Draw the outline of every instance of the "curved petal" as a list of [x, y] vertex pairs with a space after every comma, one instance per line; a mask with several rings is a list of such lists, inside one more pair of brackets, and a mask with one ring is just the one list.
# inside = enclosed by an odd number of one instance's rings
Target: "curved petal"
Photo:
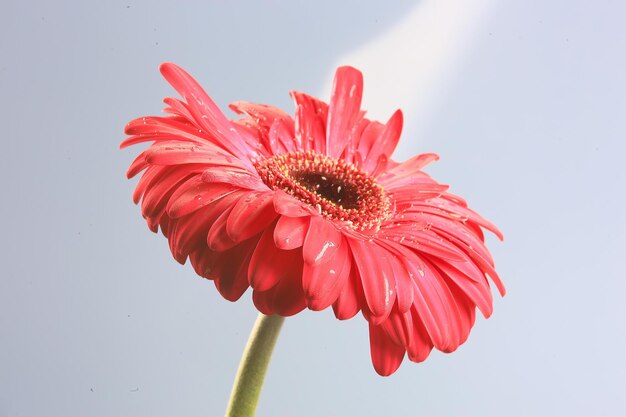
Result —
[[[301, 273], [303, 266], [301, 250], [285, 251], [279, 251], [281, 258], [277, 265], [280, 269], [278, 283], [266, 291], [262, 291], [255, 289], [253, 295], [253, 300], [258, 309], [266, 314], [277, 314], [283, 316], [290, 316], [296, 314], [306, 308], [306, 304], [301, 283]], [[254, 268], [251, 262], [250, 269]]]
[[189, 121], [193, 121], [193, 116], [189, 110], [187, 105], [182, 101], [172, 97], [167, 97], [162, 101], [169, 106], [164, 109], [165, 112], [179, 116], [184, 118]]
[[312, 150], [324, 154], [326, 151], [326, 139], [325, 135], [326, 121], [328, 110], [328, 105], [313, 97], [303, 93], [292, 91], [291, 95], [296, 104], [295, 131], [296, 140], [301, 150]]
[[341, 291], [337, 299], [333, 305], [333, 310], [337, 319], [342, 320], [346, 320], [355, 316], [361, 309], [361, 304], [359, 294], [359, 287], [361, 284], [357, 271], [354, 265], [351, 266], [349, 277], [346, 284]]
[[396, 299], [396, 283], [392, 268], [389, 259], [392, 255], [386, 250], [382, 248], [375, 242], [366, 242], [356, 239], [350, 239], [349, 242], [356, 265], [360, 275], [366, 301], [373, 316], [379, 321], [384, 320], [389, 314]]
[[170, 217], [175, 218], [182, 217], [210, 204], [219, 199], [239, 189], [229, 184], [218, 183], [210, 184], [203, 181], [199, 175], [195, 175], [177, 188], [176, 192], [171, 197], [167, 205], [167, 212]]
[[453, 325], [456, 319], [452, 313], [453, 297], [447, 285], [439, 279], [437, 272], [431, 267], [417, 254], [402, 245], [395, 245], [396, 249], [405, 255], [403, 259], [406, 267], [410, 274], [414, 284], [413, 305], [435, 347], [442, 350], [456, 344]]
[[309, 217], [293, 217], [281, 216], [276, 225], [274, 231], [274, 243], [279, 249], [288, 250], [295, 249], [302, 246], [307, 232], [309, 228]]
[[328, 116], [326, 138], [326, 152], [330, 157], [338, 158], [345, 149], [350, 132], [361, 116], [360, 108], [363, 90], [363, 80], [361, 72], [349, 66], [338, 67], [335, 75], [328, 112]]
[[221, 197], [210, 204], [189, 215], [175, 219], [170, 226], [168, 236], [170, 248], [173, 255], [180, 263], [184, 263], [187, 256], [199, 246], [206, 246], [206, 242], [209, 231], [212, 225], [223, 212], [228, 207], [232, 206], [241, 196], [241, 192], [234, 192]]
[[360, 156], [362, 160], [358, 166], [361, 168], [363, 167], [370, 152], [370, 151], [383, 132], [385, 127], [382, 123], [375, 121], [370, 121], [364, 128], [361, 134], [358, 138], [358, 142], [356, 144], [356, 151]]
[[396, 205], [400, 206], [405, 202], [409, 207], [413, 204], [428, 200], [434, 199], [440, 197], [443, 193], [449, 189], [449, 186], [442, 184], [436, 183], [433, 181], [424, 182], [416, 183], [395, 188], [390, 187], [386, 188], [389, 196], [396, 201]]
[[384, 156], [388, 159], [395, 148], [399, 140], [401, 134], [403, 122], [403, 116], [401, 111], [397, 110], [391, 117], [380, 134], [380, 135], [374, 142], [369, 152], [365, 156], [364, 166], [362, 167], [365, 171], [373, 174], [377, 167], [381, 156]]
[[225, 116], [218, 107], [197, 82], [186, 72], [181, 68], [171, 63], [165, 63], [160, 66], [161, 73], [164, 77], [185, 100], [187, 102], [189, 111], [193, 116], [196, 123], [216, 138], [217, 142], [234, 155], [240, 157], [249, 169], [252, 167], [247, 156], [253, 154], [253, 150], [247, 148], [245, 141], [241, 138]]
[[132, 199], [135, 204], [138, 204], [145, 192], [148, 187], [160, 178], [163, 173], [163, 171], [167, 169], [167, 167], [159, 166], [152, 166], [147, 168], [143, 175], [140, 178], [133, 192]]
[[273, 194], [270, 192], [250, 192], [236, 203], [231, 212], [227, 220], [226, 227], [226, 232], [234, 242], [240, 242], [260, 233], [264, 229], [268, 228], [278, 215], [274, 210], [273, 203]]
[[214, 262], [218, 255], [217, 253], [213, 251], [205, 245], [197, 247], [189, 256], [192, 265], [196, 273], [200, 276], [210, 280], [214, 280], [215, 276], [212, 272], [214, 267]]
[[217, 252], [223, 252], [233, 247], [237, 244], [226, 231], [227, 223], [228, 218], [234, 206], [229, 206], [217, 218], [209, 230], [207, 237], [207, 244], [210, 249]]
[[416, 308], [412, 308], [410, 312], [412, 316], [413, 329], [411, 342], [407, 348], [407, 355], [410, 360], [417, 363], [424, 361], [429, 355], [433, 348], [433, 344], [418, 312]]
[[490, 317], [493, 311], [493, 301], [490, 289], [485, 277], [479, 269], [471, 262], [446, 262], [436, 259], [431, 259], [431, 262], [441, 270], [443, 276], [448, 278], [457, 285], [460, 290], [479, 308], [485, 318]]
[[[468, 255], [485, 274], [493, 281], [501, 296], [506, 295], [506, 289], [493, 264], [493, 260], [489, 260], [485, 259], [478, 249], [481, 248], [482, 244], [469, 246], [464, 242], [458, 239], [454, 235], [445, 234], [446, 237], [460, 247], [463, 248]], [[484, 248], [485, 252], [486, 248]]]
[[249, 287], [248, 276], [248, 270], [251, 256], [259, 238], [253, 238], [236, 246], [229, 250], [221, 253], [216, 257], [214, 269], [214, 273], [217, 277], [214, 281], [216, 287], [222, 296], [230, 301], [237, 301]]
[[339, 248], [332, 262], [327, 262], [320, 264], [312, 265], [305, 262], [302, 274], [302, 283], [305, 296], [308, 302], [308, 307], [313, 310], [318, 311], [325, 309], [336, 301], [349, 278], [351, 266], [351, 258], [346, 244], [342, 244]]
[[278, 284], [284, 272], [282, 263], [285, 257], [286, 252], [279, 249], [274, 245], [273, 238], [273, 229], [269, 228], [264, 231], [255, 249], [251, 259], [248, 271], [248, 277], [250, 284], [254, 290], [261, 292], [266, 291]]
[[411, 224], [407, 225], [403, 225], [393, 228], [389, 227], [385, 228], [382, 234], [384, 236], [421, 252], [445, 259], [461, 261], [467, 260], [465, 254], [456, 246], [436, 233], [421, 225], [417, 224]]
[[277, 121], [281, 121], [288, 127], [290, 127], [291, 132], [294, 133], [294, 123], [291, 117], [284, 111], [276, 107], [264, 104], [261, 104], [244, 101], [237, 101], [230, 104], [229, 107], [238, 114], [245, 114], [249, 116], [267, 133], [272, 125]]
[[431, 162], [439, 159], [439, 155], [432, 153], [426, 153], [415, 156], [378, 176], [377, 180], [384, 188], [395, 188], [412, 183], [412, 178], [420, 173], [422, 169]]
[[[195, 125], [190, 122], [191, 119], [187, 119], [183, 117], [171, 116], [148, 116], [134, 119], [127, 123], [124, 129], [124, 133], [133, 137], [144, 137], [155, 138], [162, 137], [166, 138], [169, 137], [175, 140], [204, 143], [215, 145], [210, 142], [209, 136]], [[129, 141], [130, 137], [121, 143], [120, 148], [122, 149], [133, 144], [140, 143]]]
[[465, 205], [460, 204], [452, 200], [453, 196], [449, 193], [445, 193], [442, 198], [437, 200], [436, 204], [441, 208], [457, 214], [463, 217], [467, 217], [469, 221], [473, 222], [495, 234], [499, 240], [505, 239], [502, 233], [495, 225], [484, 218], [474, 211], [470, 209]]
[[273, 155], [277, 155], [294, 151], [296, 150], [295, 134], [293, 132], [293, 128], [290, 130], [282, 120], [275, 120], [269, 131], [269, 136], [268, 138], [271, 151]]
[[202, 172], [202, 181], [209, 183], [223, 183], [230, 184], [236, 187], [262, 191], [269, 191], [269, 189], [261, 180], [259, 176], [246, 170], [231, 168], [226, 169], [222, 166], [212, 166], [210, 167], [206, 167]]
[[284, 216], [291, 217], [299, 217], [310, 216], [313, 212], [307, 205], [281, 190], [274, 190], [274, 207], [276, 212]]
[[[149, 206], [153, 206], [154, 202], [160, 200], [167, 191], [175, 191], [187, 181], [201, 171], [200, 167], [187, 165], [182, 167], [151, 166], [141, 177], [137, 186], [136, 192], [133, 196], [138, 202], [140, 197], [143, 197], [142, 206], [142, 211], [146, 214]], [[153, 202], [146, 202], [149, 198]]]
[[407, 270], [402, 261], [395, 256], [391, 255], [390, 261], [393, 271], [393, 275], [395, 278], [397, 289], [397, 304], [398, 310], [402, 313], [408, 312], [413, 302], [413, 287], [411, 279]]
[[132, 178], [148, 167], [149, 164], [146, 161], [145, 154], [146, 156], [146, 151], [143, 151], [135, 158], [127, 170], [126, 175], [128, 179]]
[[172, 196], [178, 192], [183, 186], [191, 181], [197, 176], [184, 169], [176, 167], [167, 172], [167, 175], [162, 175], [159, 180], [154, 182], [153, 185], [147, 188], [141, 203], [142, 213], [145, 217], [154, 217], [159, 212], [163, 210], [170, 204]]
[[305, 263], [312, 265], [316, 265], [333, 260], [343, 241], [343, 236], [331, 222], [320, 216], [311, 216], [309, 229], [307, 233], [303, 247], [303, 256]]
[[372, 363], [377, 373], [382, 376], [388, 376], [394, 373], [399, 367], [404, 357], [406, 351], [404, 347], [393, 342], [387, 335], [381, 326], [375, 326], [370, 323], [369, 326], [370, 348]]
[[144, 152], [145, 163], [156, 165], [170, 165], [193, 164], [199, 163], [216, 166], [236, 167], [242, 169], [255, 169], [246, 167], [241, 161], [231, 156], [225, 154], [224, 151], [210, 144], [198, 144], [170, 141], [165, 141], [154, 144]]
[[410, 345], [413, 337], [413, 331], [414, 329], [411, 312], [409, 311], [402, 313], [395, 309], [394, 309], [387, 319], [381, 325], [381, 326], [394, 343], [406, 347]]
[[357, 146], [359, 146], [362, 140], [365, 130], [372, 122], [365, 118], [361, 118], [353, 127], [347, 140], [345, 148], [340, 158], [341, 159], [350, 164], [354, 164], [358, 167], [361, 164], [356, 164], [354, 158], [356, 152], [357, 154]]

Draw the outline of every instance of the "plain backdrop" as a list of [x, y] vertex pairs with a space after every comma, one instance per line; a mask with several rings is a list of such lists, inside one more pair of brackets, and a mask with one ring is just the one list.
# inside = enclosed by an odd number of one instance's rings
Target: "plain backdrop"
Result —
[[287, 320], [275, 351], [257, 416], [626, 416], [623, 393], [626, 382], [626, 304], [626, 233], [624, 156], [626, 152], [626, 3], [619, 1], [461, 1], [276, 1], [248, 2], [208, 0], [176, 3], [169, 1], [52, 2], [3, 0], [0, 15], [1, 226], [0, 277], [0, 416], [223, 416], [237, 364], [256, 314], [248, 291], [237, 304], [223, 300], [212, 285], [172, 259], [164, 237], [150, 233], [130, 197], [135, 181], [126, 181], [124, 172], [140, 148], [118, 151], [125, 123], [134, 117], [161, 112], [161, 98], [175, 93], [158, 74], [158, 63], [173, 60], [195, 76], [223, 109], [235, 99], [270, 103], [292, 112], [288, 91], [295, 89], [327, 97], [331, 77], [337, 64], [358, 65], [365, 75], [365, 105], [376, 119], [386, 119], [397, 106], [405, 110], [405, 132], [395, 158], [400, 161], [420, 152], [438, 152], [442, 159], [427, 170], [504, 230], [505, 242], [488, 241], [509, 292], [505, 298], [496, 297], [494, 315], [488, 320], [479, 317], [468, 342], [451, 355], [434, 352], [424, 364], [405, 362], [391, 378], [380, 378], [371, 368], [366, 323], [360, 316], [341, 323], [329, 312], [304, 312]]

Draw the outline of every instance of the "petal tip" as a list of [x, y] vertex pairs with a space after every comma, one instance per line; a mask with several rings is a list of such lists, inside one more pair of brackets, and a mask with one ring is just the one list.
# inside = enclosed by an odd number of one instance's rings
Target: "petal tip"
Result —
[[166, 73], [170, 71], [178, 69], [180, 70], [181, 68], [175, 64], [171, 62], [164, 62], [159, 65], [159, 70], [165, 77], [165, 73]]

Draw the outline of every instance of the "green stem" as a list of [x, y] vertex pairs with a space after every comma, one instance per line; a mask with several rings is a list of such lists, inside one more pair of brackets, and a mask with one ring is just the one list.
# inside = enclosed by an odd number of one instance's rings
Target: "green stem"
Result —
[[259, 314], [251, 333], [240, 363], [231, 394], [225, 417], [250, 417], [254, 416], [265, 376], [278, 335], [284, 321], [283, 317], [275, 315], [268, 316]]

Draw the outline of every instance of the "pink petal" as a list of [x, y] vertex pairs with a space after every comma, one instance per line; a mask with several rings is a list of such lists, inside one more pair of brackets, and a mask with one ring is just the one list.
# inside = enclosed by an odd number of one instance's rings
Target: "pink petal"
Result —
[[391, 117], [380, 134], [380, 135], [373, 144], [370, 150], [366, 155], [363, 168], [367, 172], [373, 173], [379, 162], [379, 157], [381, 156], [390, 157], [399, 140], [402, 129], [403, 121], [402, 111], [397, 110]]
[[129, 167], [126, 173], [127, 178], [132, 178], [139, 173], [148, 167], [145, 156], [147, 151], [143, 151], [135, 158]]
[[408, 312], [413, 302], [413, 284], [408, 272], [402, 261], [395, 256], [391, 256], [390, 261], [393, 271], [393, 276], [395, 277], [397, 289], [396, 293], [397, 295], [397, 302], [398, 310], [402, 313]]
[[202, 181], [200, 175], [196, 175], [179, 187], [169, 200], [167, 207], [167, 212], [170, 217], [175, 218], [182, 217], [210, 204], [228, 194], [239, 189], [229, 184], [219, 183], [210, 184]]
[[290, 276], [283, 278], [277, 286], [271, 290], [273, 293], [273, 307], [276, 314], [287, 317], [298, 313], [306, 308], [306, 303], [301, 284], [299, 280], [302, 268], [302, 262], [300, 258], [300, 263], [293, 266], [294, 272], [292, 272]]
[[207, 244], [210, 249], [217, 252], [222, 252], [232, 248], [237, 244], [226, 231], [227, 221], [233, 207], [231, 206], [226, 208], [218, 218], [214, 222], [209, 230], [207, 237]]
[[284, 122], [277, 120], [272, 125], [269, 132], [269, 144], [273, 155], [277, 155], [290, 152], [296, 149], [295, 137], [293, 131], [288, 129]]
[[315, 265], [311, 265], [305, 262], [302, 274], [302, 283], [305, 296], [307, 298], [309, 308], [313, 310], [318, 311], [325, 309], [336, 301], [345, 285], [349, 277], [351, 268], [351, 258], [348, 249], [348, 245], [344, 244], [339, 247], [338, 251], [332, 262], [326, 262], [322, 264]]
[[274, 242], [277, 247], [284, 250], [288, 250], [295, 249], [302, 246], [309, 227], [309, 217], [293, 217], [281, 216], [276, 225], [274, 231]]
[[246, 144], [246, 147], [250, 149], [254, 149], [252, 160], [258, 159], [261, 155], [265, 158], [272, 156], [269, 145], [268, 134], [255, 123], [253, 119], [247, 117], [242, 119], [234, 120], [230, 123], [232, 127]]
[[391, 169], [378, 177], [377, 180], [380, 184], [386, 188], [396, 188], [407, 184], [411, 184], [414, 176], [419, 174], [423, 168], [431, 162], [439, 159], [439, 156], [433, 153], [428, 153], [415, 156]]
[[398, 109], [390, 118], [385, 127], [385, 130], [383, 136], [372, 151], [372, 154], [380, 149], [380, 154], [389, 157], [392, 155], [397, 145], [400, 138], [403, 127], [403, 116], [402, 111]]
[[414, 307], [411, 311], [413, 327], [413, 329], [411, 342], [407, 348], [407, 354], [410, 360], [417, 363], [422, 362], [428, 357], [433, 348], [433, 344], [419, 314]]
[[281, 278], [285, 272], [282, 263], [287, 253], [275, 247], [273, 240], [273, 231], [271, 228], [264, 231], [255, 249], [251, 259], [248, 271], [248, 279], [250, 284], [255, 291], [264, 292], [277, 285]]
[[424, 253], [445, 259], [464, 261], [467, 257], [460, 249], [436, 233], [426, 229], [423, 225], [417, 224], [411, 224], [405, 225], [401, 224], [395, 227], [387, 227], [381, 230], [381, 235], [393, 241], [401, 243], [402, 245], [410, 247]]
[[272, 223], [278, 215], [274, 210], [273, 203], [273, 192], [249, 192], [245, 197], [241, 198], [233, 208], [228, 218], [226, 226], [226, 231], [233, 241], [240, 242], [258, 234]]
[[396, 201], [396, 205], [399, 206], [404, 205], [401, 203], [406, 203], [410, 205], [424, 201], [440, 197], [444, 192], [448, 190], [449, 186], [432, 182], [422, 182], [409, 185], [405, 185], [395, 188], [387, 187], [386, 189], [389, 196]]
[[361, 168], [363, 167], [370, 152], [370, 151], [376, 142], [380, 137], [385, 127], [382, 123], [375, 121], [370, 121], [365, 127], [361, 134], [358, 138], [358, 142], [356, 144], [356, 152], [361, 155], [362, 161], [358, 166]]
[[210, 144], [203, 144], [201, 145], [182, 142], [167, 141], [154, 144], [144, 152], [146, 163], [156, 165], [175, 165], [199, 163], [216, 166], [232, 166], [241, 169], [247, 169], [241, 162], [234, 157], [224, 154], [222, 150]]
[[346, 320], [355, 316], [361, 310], [361, 305], [357, 291], [358, 286], [362, 285], [358, 276], [358, 272], [353, 264], [350, 270], [350, 274], [347, 282], [341, 291], [337, 300], [333, 305], [333, 310], [337, 319], [342, 320]]
[[162, 101], [170, 107], [163, 110], [171, 114], [178, 115], [184, 118], [189, 121], [193, 121], [193, 116], [189, 110], [187, 105], [183, 102], [175, 98], [167, 97]]
[[[367, 128], [371, 122], [367, 119], [361, 118], [353, 127], [347, 140], [345, 148], [340, 158], [341, 159], [348, 163], [355, 163], [354, 158], [355, 153], [357, 153], [357, 147], [361, 144], [364, 133]], [[371, 146], [371, 142], [367, 148], [368, 152]], [[355, 164], [356, 166], [360, 166], [359, 164]]]
[[146, 170], [139, 180], [132, 195], [132, 199], [135, 204], [138, 204], [145, 192], [147, 188], [151, 186], [154, 182], [159, 180], [164, 170], [168, 169], [167, 167], [159, 166], [151, 166]]
[[222, 296], [230, 301], [237, 301], [249, 287], [248, 276], [248, 270], [251, 256], [259, 238], [254, 238], [242, 243], [227, 251], [221, 253], [216, 259], [214, 273], [219, 278], [214, 281], [216, 287]]
[[343, 236], [331, 222], [320, 216], [311, 216], [310, 220], [310, 224], [303, 247], [303, 257], [306, 264], [313, 265], [318, 265], [322, 263], [328, 262], [333, 260], [343, 241]]
[[139, 143], [155, 140], [163, 140], [186, 141], [199, 144], [210, 144], [208, 137], [194, 125], [182, 121], [174, 117], [160, 117], [153, 116], [149, 117], [142, 117], [129, 122], [126, 126], [125, 133], [132, 136], [123, 141], [120, 145], [120, 149]]
[[247, 165], [251, 166], [247, 160], [246, 156], [251, 153], [251, 149], [246, 149], [245, 143], [232, 127], [229, 121], [219, 109], [213, 101], [193, 78], [181, 68], [171, 63], [165, 63], [160, 66], [161, 73], [164, 77], [185, 100], [188, 104], [190, 112], [193, 116], [198, 125], [215, 137], [222, 146], [234, 155], [244, 160]]
[[468, 248], [472, 251], [476, 252], [483, 258], [493, 264], [493, 259], [485, 246], [483, 240], [468, 223], [468, 217], [462, 217], [458, 214], [454, 213], [433, 206], [431, 201], [426, 203], [417, 203], [408, 210], [402, 213], [401, 217], [403, 221], [417, 222], [429, 225], [433, 230], [449, 239], [454, 238], [454, 242], [461, 242], [460, 248]]
[[461, 202], [453, 201], [459, 198], [448, 193], [441, 196], [443, 197], [432, 202], [438, 207], [463, 218], [466, 218], [470, 221], [492, 232], [501, 240], [503, 240], [503, 235], [495, 225], [484, 218], [477, 213], [467, 207], [465, 202], [461, 200]]
[[453, 285], [450, 288], [456, 302], [458, 308], [461, 337], [459, 344], [465, 343], [475, 322], [476, 312], [476, 305], [458, 288]]
[[276, 212], [287, 217], [300, 217], [309, 216], [314, 213], [307, 205], [281, 190], [275, 190], [274, 195], [274, 207]]
[[413, 337], [413, 327], [412, 315], [410, 311], [402, 313], [395, 309], [381, 325], [385, 332], [391, 339], [395, 343], [405, 347], [410, 345]]
[[163, 209], [168, 205], [172, 195], [176, 193], [183, 186], [199, 176], [184, 167], [169, 167], [169, 170], [163, 172], [158, 181], [154, 181], [147, 188], [142, 200], [141, 206], [144, 217], [151, 217]]
[[393, 342], [387, 335], [381, 326], [375, 326], [369, 323], [370, 346], [371, 358], [375, 369], [378, 374], [382, 376], [388, 376], [394, 373], [399, 367], [404, 357], [406, 351], [404, 347]]
[[326, 150], [326, 139], [325, 134], [328, 105], [313, 97], [303, 93], [292, 91], [291, 95], [295, 102], [296, 106], [295, 131], [296, 140], [302, 150], [313, 150], [319, 153], [324, 154]]
[[357, 123], [361, 116], [360, 110], [363, 88], [363, 81], [362, 74], [357, 70], [348, 66], [344, 66], [337, 69], [332, 90], [328, 113], [326, 140], [326, 153], [331, 157], [338, 158], [346, 147], [346, 143], [353, 126]]
[[[256, 289], [253, 294], [253, 300], [258, 309], [264, 308], [272, 313], [284, 316], [290, 316], [296, 314], [305, 308], [306, 304], [301, 284], [301, 276], [303, 265], [302, 256], [299, 250], [291, 251], [280, 251], [282, 258], [279, 263], [280, 271], [280, 278], [278, 284], [268, 290], [263, 292]], [[252, 262], [250, 268], [253, 268]]]
[[270, 127], [277, 121], [282, 121], [285, 125], [290, 127], [293, 134], [294, 130], [294, 122], [288, 114], [280, 109], [269, 105], [254, 103], [243, 101], [238, 101], [228, 105], [231, 109], [239, 114], [246, 114], [255, 120], [256, 123], [267, 131], [269, 131]]
[[217, 253], [211, 250], [205, 245], [196, 247], [196, 248], [189, 256], [192, 265], [196, 273], [200, 276], [211, 280], [215, 278], [215, 276], [212, 272], [214, 267], [214, 263], [218, 255]]
[[145, 216], [144, 217], [149, 228], [152, 232], [157, 233], [159, 230], [159, 226], [161, 229], [161, 231], [164, 236], [168, 236], [167, 231], [167, 227], [166, 227], [169, 223], [169, 218], [165, 212], [165, 204], [161, 205], [154, 215], [149, 217]]
[[[473, 245], [469, 245], [455, 236], [444, 232], [440, 232], [459, 247], [463, 248], [468, 255], [484, 273], [488, 275], [490, 279], [494, 282], [499, 292], [503, 297], [506, 293], [506, 289], [501, 279], [495, 269], [493, 262], [484, 245], [481, 241]], [[487, 252], [489, 259], [485, 259], [483, 256], [483, 252]]]
[[266, 315], [271, 315], [275, 314], [272, 304], [272, 294], [270, 291], [262, 292], [257, 291], [253, 291], [252, 299], [254, 304], [258, 311]]
[[386, 155], [382, 154], [377, 158], [376, 164], [369, 174], [376, 178], [379, 174], [379, 173], [383, 172], [387, 169], [387, 165], [389, 161], [389, 159]]
[[187, 256], [199, 246], [206, 246], [206, 242], [209, 231], [212, 225], [227, 207], [232, 207], [241, 196], [241, 192], [233, 192], [216, 200], [212, 203], [191, 214], [178, 219], [171, 225], [168, 236], [171, 251], [175, 258], [182, 264]]
[[223, 167], [214, 167], [206, 167], [202, 173], [202, 181], [209, 183], [224, 183], [233, 185], [237, 187], [253, 190], [268, 191], [268, 187], [261, 181], [258, 175], [248, 171], [234, 168], [226, 169]]
[[405, 255], [404, 260], [405, 264], [411, 275], [415, 286], [413, 297], [413, 304], [429, 335], [435, 347], [442, 350], [451, 344], [451, 324], [453, 320], [451, 313], [450, 304], [453, 300], [449, 289], [445, 283], [441, 282], [433, 269], [416, 254], [410, 250], [400, 245], [396, 245], [396, 249]]
[[356, 265], [360, 275], [366, 301], [372, 314], [378, 321], [382, 320], [388, 316], [396, 299], [396, 283], [391, 264], [389, 259], [392, 255], [386, 250], [382, 248], [374, 241], [370, 242], [366, 242], [356, 239], [350, 239], [349, 242]]
[[493, 311], [493, 302], [492, 295], [486, 280], [480, 270], [471, 262], [446, 262], [436, 259], [431, 259], [431, 262], [439, 268], [443, 274], [456, 284], [459, 288], [480, 310], [485, 318], [490, 317]]
[[[437, 339], [430, 333], [431, 339], [435, 347], [440, 350], [446, 352], [452, 352], [461, 344], [462, 338], [462, 324], [460, 320], [460, 313], [454, 296], [450, 288], [437, 269], [425, 262], [424, 267], [425, 274], [423, 278], [421, 275], [414, 276], [414, 282], [426, 301], [428, 308], [439, 309], [434, 311], [438, 318], [442, 339]], [[439, 300], [434, 300], [436, 296]]]

